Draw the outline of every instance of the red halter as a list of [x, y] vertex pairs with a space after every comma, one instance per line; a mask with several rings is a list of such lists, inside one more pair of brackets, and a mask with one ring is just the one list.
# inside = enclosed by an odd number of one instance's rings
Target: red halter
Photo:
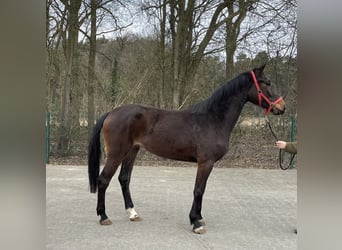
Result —
[[266, 96], [264, 94], [261, 90], [256, 78], [255, 74], [252, 70], [251, 73], [254, 81], [254, 83], [258, 92], [258, 96], [259, 106], [262, 107], [261, 104], [262, 98], [267, 102], [269, 106], [266, 112], [264, 113], [267, 115], [269, 114], [275, 104], [276, 104], [283, 100], [282, 96], [281, 96], [276, 100], [274, 102], [270, 101], [270, 99]]

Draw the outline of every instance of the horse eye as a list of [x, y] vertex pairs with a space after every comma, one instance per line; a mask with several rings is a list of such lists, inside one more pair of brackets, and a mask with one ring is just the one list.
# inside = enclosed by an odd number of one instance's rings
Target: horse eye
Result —
[[263, 82], [268, 86], [272, 85], [271, 84], [271, 81], [267, 79], [263, 79], [262, 82]]
[[271, 84], [271, 81], [266, 79], [261, 79], [257, 81], [261, 84], [264, 84], [268, 86], [272, 85]]

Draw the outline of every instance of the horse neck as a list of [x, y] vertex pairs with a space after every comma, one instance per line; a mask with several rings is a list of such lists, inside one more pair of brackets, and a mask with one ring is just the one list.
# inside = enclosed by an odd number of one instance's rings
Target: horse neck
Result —
[[229, 83], [225, 84], [227, 85], [223, 87], [222, 95], [213, 102], [216, 105], [210, 110], [214, 111], [216, 116], [221, 118], [223, 125], [226, 129], [232, 129], [236, 123], [241, 113], [243, 108], [247, 101], [248, 93], [253, 84], [248, 77], [247, 74], [242, 74], [234, 79]]
[[222, 133], [229, 135], [231, 131], [235, 125], [238, 119], [247, 100], [248, 93], [253, 83], [251, 77], [247, 77], [249, 73], [244, 73], [222, 86], [213, 93], [210, 97], [205, 100], [191, 106], [189, 108], [190, 112], [197, 113], [206, 114], [214, 120], [222, 129]]
[[224, 112], [224, 113], [218, 115], [222, 118], [221, 122], [223, 131], [229, 135], [232, 130], [236, 124], [245, 104], [246, 104], [247, 100], [247, 95], [248, 91], [244, 91], [235, 96], [234, 97], [234, 101], [231, 102], [229, 106], [227, 106]]

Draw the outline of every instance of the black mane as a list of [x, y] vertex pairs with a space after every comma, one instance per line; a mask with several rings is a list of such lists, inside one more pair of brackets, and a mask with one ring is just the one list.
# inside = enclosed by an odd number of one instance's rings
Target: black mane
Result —
[[246, 87], [246, 84], [250, 82], [247, 77], [251, 73], [247, 72], [244, 72], [230, 81], [226, 82], [220, 87], [216, 90], [214, 92], [211, 96], [204, 100], [189, 106], [189, 110], [194, 113], [207, 113], [209, 112], [220, 113], [224, 112], [233, 100], [233, 96], [240, 92], [241, 92], [242, 88]]

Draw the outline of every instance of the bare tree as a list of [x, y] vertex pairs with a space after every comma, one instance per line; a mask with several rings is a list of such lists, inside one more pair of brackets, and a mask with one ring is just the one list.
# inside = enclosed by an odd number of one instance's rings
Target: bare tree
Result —
[[[96, 83], [95, 66], [96, 53], [98, 53], [97, 48], [96, 41], [98, 36], [102, 34], [106, 34], [116, 32], [128, 27], [131, 23], [125, 24], [121, 24], [119, 21], [119, 17], [117, 17], [112, 9], [115, 9], [115, 6], [125, 7], [125, 5], [119, 1], [108, 1], [110, 0], [102, 1], [90, 0], [90, 35], [88, 35], [87, 26], [85, 31], [81, 29], [81, 31], [89, 41], [89, 49], [88, 72], [88, 85], [87, 89], [88, 97], [87, 111], [88, 117], [87, 116], [88, 124], [88, 135], [91, 136], [92, 126], [95, 121], [95, 101], [94, 99]], [[111, 75], [111, 87], [112, 103], [114, 103], [117, 90], [116, 88], [117, 76], [118, 69], [117, 68], [117, 59], [115, 54], [112, 59], [107, 56], [106, 55], [106, 59], [110, 61], [112, 66]], [[105, 19], [107, 22], [114, 21], [114, 25], [107, 28], [103, 28], [98, 32], [99, 28]]]
[[161, 78], [160, 83], [158, 96], [159, 106], [161, 107], [165, 107], [165, 100], [164, 96], [165, 94], [166, 74], [166, 31], [166, 17], [167, 19], [166, 12], [167, 7], [166, 2], [166, 0], [159, 0], [159, 6], [161, 6], [160, 11], [160, 41], [160, 45], [159, 54]]
[[[206, 49], [216, 30], [225, 23], [226, 17], [224, 17], [223, 13], [225, 9], [232, 1], [225, 1], [217, 3], [214, 1], [203, 1], [199, 3], [193, 0], [187, 2], [171, 0], [170, 3], [170, 23], [172, 50], [173, 86], [173, 108], [178, 108], [182, 105], [187, 93], [191, 87], [191, 83], [193, 80], [201, 60], [206, 54]], [[201, 19], [202, 16], [206, 16], [210, 21], [207, 23], [203, 23]]]
[[88, 100], [87, 110], [88, 120], [88, 136], [90, 139], [91, 133], [91, 128], [95, 121], [95, 106], [94, 99], [95, 77], [95, 72], [96, 46], [96, 33], [97, 29], [96, 24], [97, 24], [96, 19], [96, 11], [97, 7], [96, 0], [91, 0], [90, 3], [90, 9], [91, 29], [89, 41], [89, 49], [88, 72], [88, 84], [87, 88]]
[[68, 0], [61, 0], [68, 13], [66, 19], [67, 27], [63, 34], [63, 42], [64, 52], [66, 60], [65, 69], [66, 74], [63, 86], [61, 118], [61, 123], [59, 137], [58, 147], [61, 155], [65, 155], [69, 150], [69, 143], [72, 123], [78, 122], [79, 100], [78, 95], [78, 72], [79, 68], [78, 61], [78, 34], [80, 25], [78, 17], [82, 1], [83, 0], [66, 1]]
[[[269, 57], [282, 56], [296, 56], [297, 24], [297, 0], [257, 0], [248, 7], [248, 11], [240, 26], [238, 38], [230, 39], [227, 31], [226, 35], [227, 39], [226, 45], [230, 43], [236, 47], [235, 52], [231, 52], [226, 51], [227, 57], [232, 57], [236, 52], [246, 54], [252, 57], [256, 56], [259, 52], [267, 51]], [[250, 3], [254, 1], [244, 1]]]
[[[144, 6], [144, 9], [159, 17], [160, 25], [161, 59], [165, 60], [165, 55], [166, 43], [171, 47], [171, 54], [172, 82], [171, 86], [172, 92], [172, 108], [179, 108], [183, 105], [193, 86], [193, 80], [203, 57], [218, 51], [216, 48], [209, 45], [216, 31], [225, 24], [235, 21], [236, 17], [242, 19], [248, 9], [247, 7], [236, 10], [235, 1], [216, 1], [208, 0], [198, 1], [192, 0], [188, 1], [164, 0], [166, 1], [150, 2]], [[242, 22], [239, 20], [235, 22], [235, 26]], [[155, 14], [159, 9], [159, 15]], [[165, 20], [169, 21], [167, 26]], [[166, 65], [164, 61], [161, 65]]]
[[[72, 1], [64, 0], [49, 0], [47, 3], [47, 14], [46, 18], [47, 26], [47, 44], [48, 58], [47, 83], [51, 88], [58, 77], [61, 82], [60, 86], [61, 92], [61, 97], [58, 148], [61, 155], [67, 154], [70, 150], [70, 141], [74, 138], [78, 138], [80, 126], [79, 120], [82, 103], [83, 95], [80, 78], [80, 46], [85, 38], [89, 41], [88, 72], [87, 77], [83, 77], [87, 85], [86, 90], [88, 103], [87, 108], [88, 112], [88, 125], [94, 124], [95, 110], [94, 97], [95, 99], [96, 75], [95, 63], [97, 49], [96, 42], [98, 28], [103, 20], [107, 17], [115, 19], [115, 25], [118, 18], [113, 14], [114, 5], [116, 2], [105, 0], [107, 1], [79, 0]], [[125, 27], [113, 25], [109, 30], [101, 29], [100, 34], [105, 34]], [[61, 47], [65, 58], [58, 63], [57, 57]], [[82, 45], [82, 50], [86, 47]], [[100, 13], [96, 12], [100, 9]]]
[[234, 1], [234, 4], [228, 5], [228, 17], [225, 24], [226, 32], [226, 41], [225, 45], [226, 57], [226, 78], [229, 79], [233, 77], [235, 73], [234, 70], [234, 57], [240, 35], [241, 25], [245, 18], [248, 12], [252, 7], [256, 0], [248, 0], [246, 1], [242, 0]]
[[46, 33], [47, 64], [46, 80], [47, 82], [47, 91], [51, 99], [49, 104], [55, 104], [57, 97], [56, 97], [59, 87], [61, 80], [61, 71], [62, 73], [61, 64], [59, 58], [59, 49], [62, 39], [62, 31], [66, 21], [66, 16], [67, 10], [58, 5], [54, 0], [49, 0], [46, 6], [47, 10], [46, 17]]

